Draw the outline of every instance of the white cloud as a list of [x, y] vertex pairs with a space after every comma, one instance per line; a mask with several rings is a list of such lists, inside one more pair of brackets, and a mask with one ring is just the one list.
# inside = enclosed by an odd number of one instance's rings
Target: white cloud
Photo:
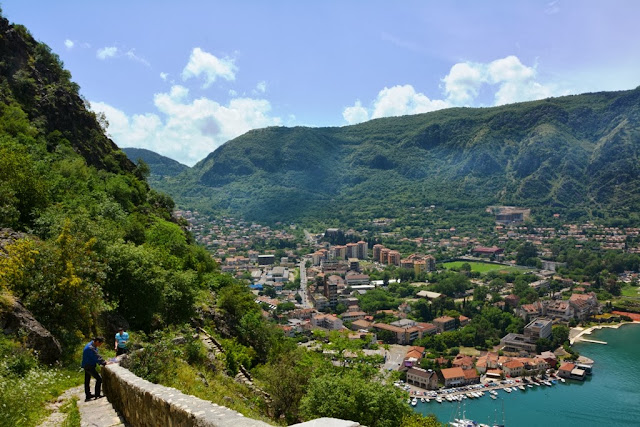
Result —
[[267, 89], [267, 85], [266, 81], [260, 81], [256, 86], [256, 87], [255, 91], [258, 93], [265, 93]]
[[271, 105], [266, 99], [234, 98], [226, 106], [207, 98], [190, 99], [188, 88], [175, 84], [168, 93], [159, 93], [154, 96], [154, 102], [157, 112], [129, 116], [124, 112], [104, 103], [98, 102], [91, 102], [92, 110], [99, 112], [104, 112], [109, 122], [109, 134], [120, 147], [136, 147], [149, 149], [189, 165], [194, 164], [228, 140], [236, 137], [252, 129], [281, 124], [281, 119], [270, 115]]
[[114, 57], [118, 52], [118, 48], [116, 47], [104, 47], [97, 50], [97, 55], [96, 53], [97, 58], [102, 59], [100, 60], [105, 60], [108, 58]]
[[188, 63], [181, 74], [184, 81], [192, 77], [197, 77], [204, 75], [205, 82], [202, 87], [207, 88], [219, 77], [229, 81], [235, 80], [235, 73], [237, 69], [234, 63], [233, 59], [228, 58], [220, 59], [213, 55], [197, 47], [192, 50]]
[[546, 5], [545, 11], [544, 9], [545, 14], [549, 15], [553, 15], [559, 13], [560, 11], [559, 0], [555, 0], [550, 2]]
[[343, 110], [343, 117], [349, 125], [363, 122], [369, 120], [369, 114], [366, 108], [363, 107], [360, 100], [357, 100], [353, 106], [347, 107]]
[[365, 108], [358, 100], [354, 105], [343, 110], [343, 117], [348, 124], [357, 123], [372, 118], [422, 113], [455, 106], [482, 106], [478, 102], [479, 93], [486, 91], [493, 94], [493, 105], [501, 105], [509, 103], [528, 101], [566, 94], [567, 90], [562, 90], [554, 83], [543, 83], [537, 80], [537, 66], [525, 66], [518, 57], [512, 55], [486, 63], [462, 62], [453, 65], [447, 75], [442, 79], [444, 99], [431, 99], [423, 93], [416, 92], [412, 85], [386, 87], [379, 92], [370, 109]]
[[455, 105], [469, 105], [478, 95], [480, 88], [485, 81], [485, 73], [481, 68], [469, 63], [458, 63], [451, 68], [449, 74], [442, 79], [445, 84], [445, 94], [448, 100]]
[[167, 79], [169, 75], [168, 73], [162, 72], [160, 73], [160, 77], [163, 81], [167, 81]]
[[130, 59], [143, 64], [149, 67], [150, 63], [145, 59], [136, 55], [135, 53], [135, 49], [131, 49], [125, 53], [125, 56]]
[[422, 93], [417, 93], [411, 85], [400, 85], [389, 88], [385, 88], [380, 91], [374, 103], [374, 108], [372, 118], [424, 113], [448, 107], [448, 102], [440, 100], [432, 100]]
[[73, 48], [75, 44], [72, 40], [68, 39], [67, 38], [64, 42], [65, 47], [70, 50], [71, 49]]

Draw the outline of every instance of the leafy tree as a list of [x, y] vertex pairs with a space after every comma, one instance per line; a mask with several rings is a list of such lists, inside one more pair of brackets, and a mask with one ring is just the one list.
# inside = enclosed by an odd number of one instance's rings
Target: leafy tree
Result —
[[412, 410], [405, 402], [404, 394], [396, 387], [385, 385], [375, 381], [365, 380], [352, 371], [344, 371], [342, 375], [336, 375], [330, 373], [313, 378], [309, 384], [307, 393], [301, 400], [301, 411], [303, 418], [308, 420], [320, 417], [330, 417], [351, 420], [372, 427], [388, 427], [401, 425], [403, 418], [412, 414]]

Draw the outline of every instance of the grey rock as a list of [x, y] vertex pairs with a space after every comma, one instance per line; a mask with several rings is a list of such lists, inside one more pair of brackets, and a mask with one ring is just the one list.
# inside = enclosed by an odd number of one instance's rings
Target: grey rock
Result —
[[48, 364], [52, 364], [59, 360], [62, 354], [62, 350], [59, 342], [45, 327], [33, 317], [32, 313], [23, 306], [18, 300], [14, 300], [12, 305], [8, 307], [0, 309], [0, 326], [5, 334], [24, 334], [26, 338], [25, 343], [27, 347], [33, 349], [36, 353], [40, 361]]

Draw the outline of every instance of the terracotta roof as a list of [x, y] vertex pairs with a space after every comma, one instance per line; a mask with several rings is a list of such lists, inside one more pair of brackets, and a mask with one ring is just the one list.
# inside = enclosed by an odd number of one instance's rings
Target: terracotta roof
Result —
[[445, 380], [448, 379], [458, 378], [465, 377], [465, 375], [463, 369], [458, 367], [454, 367], [452, 368], [446, 368], [441, 370], [442, 375]]
[[468, 370], [463, 370], [463, 373], [465, 377], [467, 380], [472, 379], [478, 378], [479, 376], [478, 371], [477, 373], [476, 369], [466, 369]]
[[564, 371], [569, 371], [569, 372], [573, 370], [574, 369], [576, 365], [572, 363], [565, 363], [558, 369]]
[[516, 360], [514, 360], [503, 364], [503, 367], [510, 369], [524, 368], [524, 364], [521, 362]]

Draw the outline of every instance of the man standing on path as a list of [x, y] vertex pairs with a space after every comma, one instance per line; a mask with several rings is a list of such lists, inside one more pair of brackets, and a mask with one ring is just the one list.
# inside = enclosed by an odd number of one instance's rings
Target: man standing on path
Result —
[[123, 327], [120, 327], [117, 334], [115, 336], [115, 344], [114, 344], [116, 352], [116, 356], [127, 353], [127, 345], [129, 338], [129, 333], [125, 332]]
[[[84, 386], [86, 399], [84, 401], [88, 401], [95, 397], [97, 399], [105, 396], [101, 396], [101, 389], [102, 379], [96, 369], [97, 365], [105, 366], [107, 364], [99, 354], [98, 349], [104, 342], [104, 337], [96, 337], [84, 347], [81, 367], [85, 370], [85, 377]], [[95, 394], [90, 394], [90, 385], [91, 375], [96, 379], [95, 390]]]

